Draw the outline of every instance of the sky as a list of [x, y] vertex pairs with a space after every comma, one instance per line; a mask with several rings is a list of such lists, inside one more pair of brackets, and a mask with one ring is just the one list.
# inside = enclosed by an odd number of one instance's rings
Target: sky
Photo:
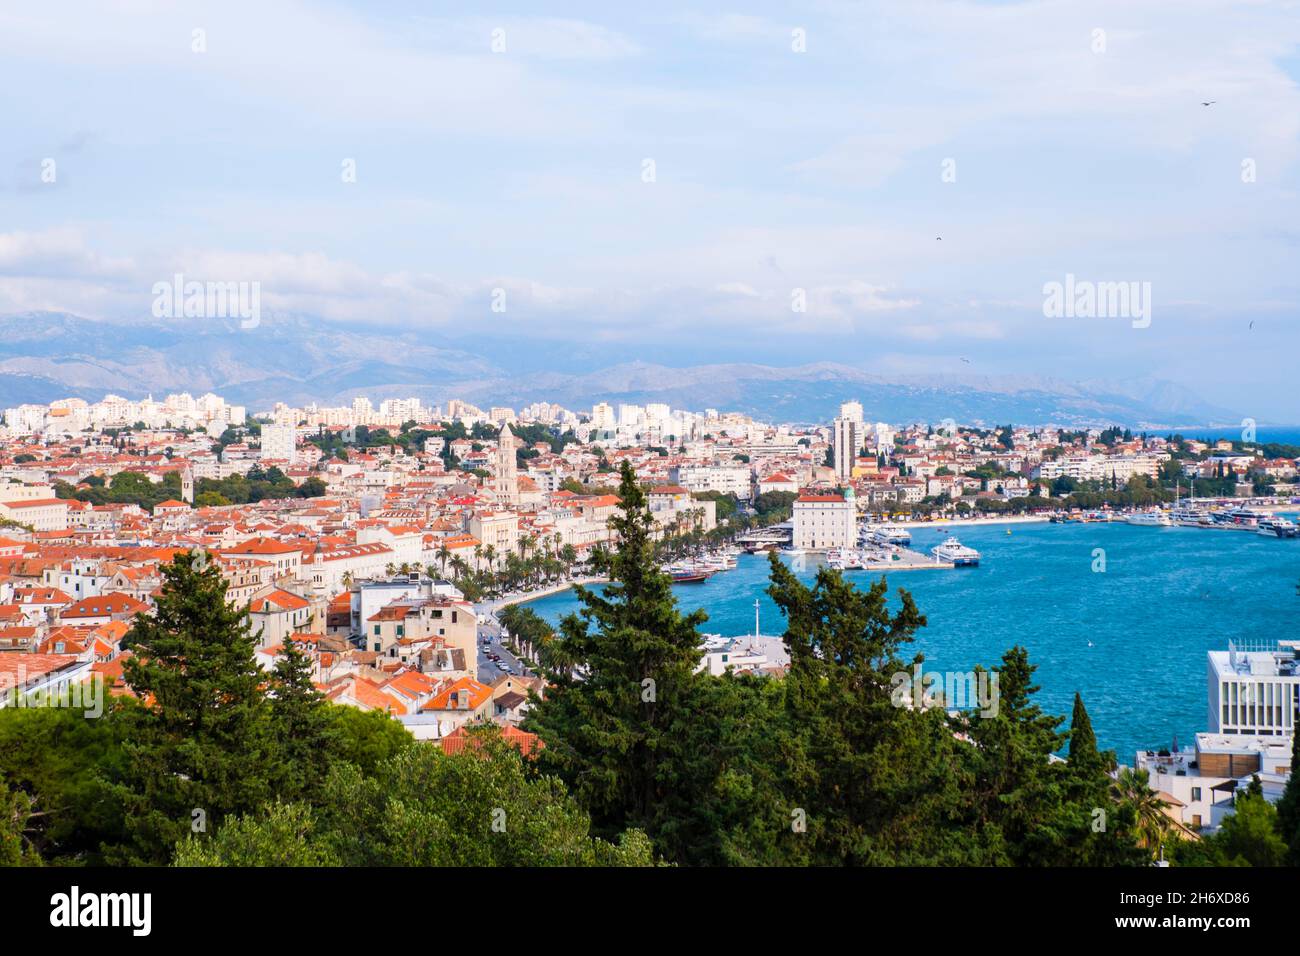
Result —
[[[149, 321], [155, 284], [180, 273], [188, 280], [258, 282], [263, 308], [328, 321], [404, 326], [462, 345], [480, 335], [521, 363], [583, 345], [610, 359], [646, 358], [677, 366], [738, 359], [777, 365], [834, 360], [882, 372], [1171, 380], [1214, 402], [1278, 421], [1300, 421], [1293, 380], [1300, 336], [1300, 3], [1203, 0], [974, 2], [970, 0], [708, 4], [320, 2], [47, 1], [0, 7], [0, 314], [46, 309], [117, 321]], [[1146, 316], [1045, 315], [1047, 283], [1134, 283], [1150, 292]]]

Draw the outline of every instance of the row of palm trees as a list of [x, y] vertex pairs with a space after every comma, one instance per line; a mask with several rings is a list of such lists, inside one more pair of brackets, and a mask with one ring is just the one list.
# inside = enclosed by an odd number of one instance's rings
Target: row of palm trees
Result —
[[571, 577], [579, 558], [576, 549], [570, 544], [564, 544], [562, 534], [550, 535], [523, 534], [517, 541], [518, 551], [502, 553], [491, 543], [474, 546], [472, 560], [455, 553], [444, 544], [436, 552], [437, 564], [430, 563], [423, 567], [409, 562], [391, 563], [385, 567], [388, 575], [407, 574], [422, 571], [432, 578], [448, 578], [472, 601], [562, 581]]

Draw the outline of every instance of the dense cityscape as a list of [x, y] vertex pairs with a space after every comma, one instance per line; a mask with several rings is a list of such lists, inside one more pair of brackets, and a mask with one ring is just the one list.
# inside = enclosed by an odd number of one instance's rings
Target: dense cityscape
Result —
[[[148, 662], [134, 660], [150, 632], [174, 616], [185, 569], [207, 576], [233, 620], [246, 620], [250, 660], [263, 675], [295, 674], [304, 697], [382, 719], [386, 740], [415, 739], [454, 755], [487, 731], [533, 759], [561, 745], [556, 715], [587, 671], [566, 650], [578, 623], [553, 628], [524, 603], [586, 584], [624, 580], [630, 522], [641, 521], [651, 567], [679, 591], [767, 553], [776, 569], [949, 573], [980, 564], [980, 553], [951, 536], [926, 553], [912, 548], [912, 530], [999, 524], [1100, 522], [1293, 538], [1300, 448], [1229, 438], [1134, 434], [1130, 429], [870, 423], [860, 403], [845, 402], [833, 422], [816, 425], [769, 424], [734, 413], [601, 403], [579, 413], [542, 402], [520, 410], [390, 399], [338, 408], [278, 406], [251, 414], [214, 394], [68, 401], [6, 409], [0, 456], [0, 677], [8, 706], [27, 711], [43, 700], [113, 711], [112, 698], [155, 699]], [[1239, 648], [1230, 638], [1208, 655], [1209, 723], [1189, 747], [1098, 757], [1134, 815], [1135, 847], [1152, 859], [1266, 861], [1286, 847], [1250, 846], [1230, 823], [1241, 801], [1260, 815], [1285, 799], [1300, 689], [1295, 640]], [[695, 672], [786, 682], [797, 650], [797, 617], [786, 608], [786, 635], [693, 633]], [[997, 713], [999, 693], [976, 673], [910, 673], [890, 676], [896, 707], [944, 713], [956, 724]], [[69, 823], [53, 812], [17, 839], [53, 859], [118, 852], [61, 835]], [[5, 778], [27, 782], [31, 813], [54, 802], [30, 767], [7, 765]], [[1073, 753], [1086, 712], [1077, 694], [1073, 730], [1048, 751]]]

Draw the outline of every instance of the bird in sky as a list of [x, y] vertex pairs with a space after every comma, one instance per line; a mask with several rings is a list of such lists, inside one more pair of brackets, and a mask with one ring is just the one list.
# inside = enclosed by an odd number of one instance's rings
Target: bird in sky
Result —
[[1204, 107], [1207, 107], [1214, 104], [1218, 101], [1202, 101], [1201, 105]]
[[1254, 320], [1251, 320], [1249, 324], [1249, 329], [1253, 329], [1254, 324]]
[[970, 360], [967, 358], [963, 357], [962, 356], [961, 361], [967, 364], [970, 364]]

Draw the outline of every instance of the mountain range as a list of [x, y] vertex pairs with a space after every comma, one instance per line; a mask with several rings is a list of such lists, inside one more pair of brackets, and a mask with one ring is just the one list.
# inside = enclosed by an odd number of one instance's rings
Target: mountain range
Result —
[[642, 361], [602, 364], [596, 354], [552, 362], [556, 344], [514, 343], [506, 360], [499, 341], [463, 339], [460, 347], [428, 329], [334, 323], [300, 316], [266, 319], [255, 329], [241, 330], [236, 321], [150, 319], [130, 324], [89, 319], [65, 313], [34, 312], [0, 316], [0, 405], [6, 407], [76, 396], [94, 402], [110, 392], [133, 398], [184, 391], [197, 395], [210, 390], [255, 412], [281, 401], [291, 404], [349, 404], [354, 397], [418, 397], [432, 405], [456, 397], [483, 406], [554, 402], [575, 410], [589, 409], [594, 402], [666, 403], [679, 408], [739, 411], [770, 421], [821, 422], [833, 417], [841, 401], [860, 400], [869, 419], [893, 422], [955, 420], [961, 423], [1117, 424], [1153, 428], [1240, 423], [1240, 414], [1208, 404], [1183, 386], [1164, 381], [1066, 381], [1040, 376], [885, 375], [843, 364], [821, 362], [790, 367], [734, 363], [674, 367]]

